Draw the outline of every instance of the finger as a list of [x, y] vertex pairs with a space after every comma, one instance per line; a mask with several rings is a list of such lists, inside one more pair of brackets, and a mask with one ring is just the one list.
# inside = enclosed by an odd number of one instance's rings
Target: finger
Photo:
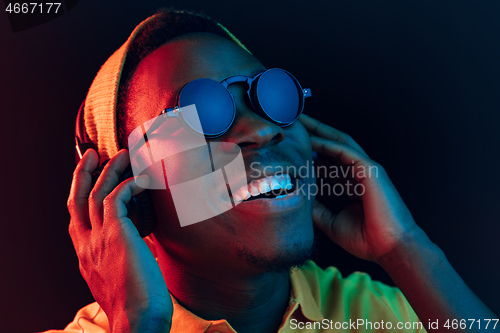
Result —
[[332, 127], [321, 122], [320, 121], [305, 114], [302, 114], [299, 119], [304, 126], [309, 132], [315, 136], [323, 138], [329, 139], [347, 144], [351, 146], [355, 149], [359, 151], [367, 157], [369, 156], [366, 153], [362, 148], [352, 137], [347, 134]]
[[89, 204], [90, 218], [93, 228], [102, 226], [103, 216], [103, 201], [115, 188], [118, 185], [120, 176], [129, 164], [129, 155], [127, 150], [122, 149], [108, 162], [102, 171], [89, 197]]
[[331, 157], [337, 162], [347, 166], [352, 166], [352, 169], [343, 170], [343, 172], [347, 172], [349, 176], [353, 176], [358, 182], [362, 182], [367, 177], [374, 171], [380, 167], [378, 164], [351, 146], [347, 144], [319, 137], [311, 137], [311, 145], [313, 150]]
[[148, 175], [141, 175], [134, 178], [131, 178], [119, 184], [104, 200], [104, 224], [109, 224], [118, 221], [124, 224], [124, 220], [132, 222], [128, 219], [126, 219], [128, 212], [125, 205], [130, 201], [132, 197], [140, 193], [149, 187], [150, 179]]
[[92, 229], [91, 228], [89, 217], [88, 201], [89, 195], [92, 189], [92, 175], [98, 164], [98, 154], [92, 149], [88, 149], [85, 153], [75, 169], [70, 192], [67, 203], [68, 209], [71, 215], [70, 228], [74, 229], [78, 232]]
[[362, 220], [364, 215], [362, 205], [360, 202], [353, 202], [346, 207], [338, 214], [333, 214], [326, 206], [315, 200], [313, 211], [313, 223], [335, 243], [340, 245], [345, 244], [346, 236], [350, 234], [354, 233], [359, 235]]
[[341, 210], [334, 220], [331, 226], [331, 230], [330, 239], [338, 244], [345, 244], [345, 239], [352, 239], [352, 236], [355, 235], [359, 238], [363, 238], [362, 222], [364, 217], [364, 213], [363, 206], [361, 202], [354, 201]]
[[317, 200], [315, 200], [314, 206], [312, 212], [313, 224], [324, 233], [331, 238], [332, 226], [335, 219], [336, 215], [331, 212], [331, 210]]
[[316, 167], [315, 172], [317, 182], [325, 182], [333, 188], [335, 194], [340, 196], [345, 194], [350, 200], [356, 200], [360, 198], [357, 194], [357, 192], [351, 190], [357, 183], [357, 179], [352, 175], [352, 171], [345, 167], [344, 167], [343, 163], [339, 163], [332, 157], [322, 154], [321, 154], [314, 166]]

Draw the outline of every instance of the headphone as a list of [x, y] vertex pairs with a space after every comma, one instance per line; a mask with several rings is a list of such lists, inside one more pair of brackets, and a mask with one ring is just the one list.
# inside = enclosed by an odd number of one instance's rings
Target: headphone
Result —
[[[150, 191], [146, 189], [142, 192], [132, 197], [128, 204], [126, 206], [128, 212], [127, 216], [131, 219], [138, 231], [141, 237], [145, 237], [151, 233], [155, 228], [157, 223], [157, 219], [156, 214], [151, 196]], [[87, 149], [91, 148], [98, 152], [96, 145], [91, 141], [86, 130], [84, 118], [84, 110], [85, 100], [80, 107], [77, 116], [75, 128], [75, 139], [76, 145], [75, 162], [78, 163]], [[134, 176], [130, 164], [121, 175], [119, 181], [120, 183]], [[94, 187], [98, 177], [109, 160], [105, 160], [95, 171], [92, 178]]]

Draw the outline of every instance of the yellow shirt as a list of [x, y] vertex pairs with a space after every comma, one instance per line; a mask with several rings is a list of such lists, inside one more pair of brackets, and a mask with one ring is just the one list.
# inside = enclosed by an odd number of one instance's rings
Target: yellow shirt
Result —
[[[293, 270], [290, 275], [291, 283], [291, 293], [288, 307], [278, 333], [306, 332], [426, 332], [415, 313], [400, 290], [377, 281], [372, 281], [368, 274], [357, 272], [343, 278], [338, 270], [334, 266], [323, 270], [312, 261], [308, 261], [304, 266], [297, 270]], [[236, 332], [226, 320], [207, 321], [199, 317], [182, 307], [172, 295], [174, 307], [172, 333], [209, 332]], [[95, 301], [78, 311], [73, 321], [63, 330], [50, 330], [45, 333], [66, 332], [109, 333], [109, 324], [105, 313]]]

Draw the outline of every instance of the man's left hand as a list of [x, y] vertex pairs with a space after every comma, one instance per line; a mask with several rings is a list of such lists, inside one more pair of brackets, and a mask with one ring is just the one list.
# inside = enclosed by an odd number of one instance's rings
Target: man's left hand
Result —
[[360, 258], [377, 262], [387, 254], [404, 244], [406, 239], [416, 232], [423, 232], [415, 223], [411, 214], [382, 166], [369, 158], [365, 151], [348, 135], [313, 118], [303, 114], [299, 119], [309, 133], [313, 150], [319, 153], [319, 156], [329, 160], [340, 169], [355, 177], [348, 180], [354, 182], [353, 187], [358, 184], [356, 193], [363, 193], [358, 196], [350, 196], [353, 200], [337, 214], [316, 200], [313, 211], [313, 221], [316, 226], [325, 233], [336, 243], [352, 254]]

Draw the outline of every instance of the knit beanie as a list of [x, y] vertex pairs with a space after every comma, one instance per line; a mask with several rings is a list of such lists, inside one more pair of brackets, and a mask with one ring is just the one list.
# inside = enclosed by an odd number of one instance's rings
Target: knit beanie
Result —
[[[169, 18], [168, 14], [172, 15], [195, 15], [197, 20], [205, 20], [213, 22], [219, 27], [221, 32], [227, 38], [233, 41], [250, 53], [240, 41], [223, 26], [207, 16], [199, 14], [182, 11], [169, 11], [151, 16], [139, 24], [133, 31], [125, 43], [109, 57], [107, 61], [103, 64], [92, 83], [85, 100], [84, 115], [85, 126], [88, 135], [93, 144], [98, 148], [101, 163], [115, 155], [119, 149], [117, 121], [117, 109], [120, 86], [124, 67], [127, 60], [127, 56], [132, 48], [142, 47], [136, 44], [136, 39], [143, 33], [152, 33], [159, 26], [158, 22]], [[201, 28], [195, 28], [177, 33], [179, 29], [178, 23], [172, 21], [172, 26], [176, 25], [170, 35], [165, 37], [164, 43], [175, 37], [188, 33], [197, 32], [207, 32]], [[169, 22], [163, 22], [168, 26]]]

